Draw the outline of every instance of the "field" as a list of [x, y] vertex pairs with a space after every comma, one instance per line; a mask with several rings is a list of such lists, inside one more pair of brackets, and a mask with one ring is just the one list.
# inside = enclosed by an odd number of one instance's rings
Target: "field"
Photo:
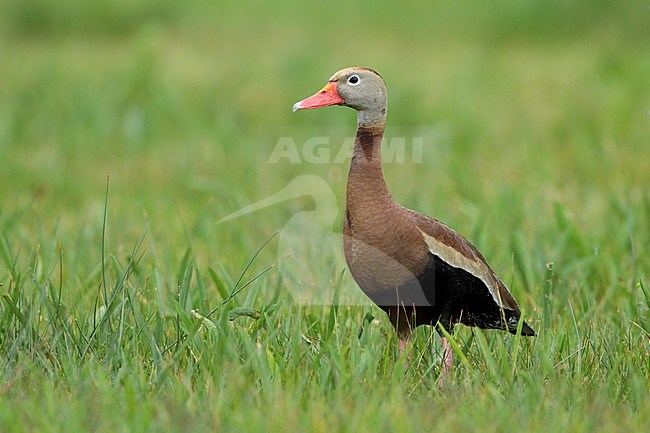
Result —
[[[278, 431], [613, 432], [646, 431], [650, 422], [650, 179], [650, 14], [647, 3], [592, 1], [399, 2], [228, 2], [4, 0], [0, 6], [0, 432], [139, 432]], [[442, 220], [473, 241], [510, 288], [538, 336], [531, 339], [457, 326], [455, 363], [443, 389], [439, 385], [441, 340], [433, 329], [419, 329], [403, 355], [396, 348], [396, 337], [382, 311], [360, 300], [357, 287], [340, 260], [339, 244], [347, 165], [345, 142], [354, 132], [355, 113], [343, 107], [292, 113], [291, 104], [317, 91], [338, 68], [362, 64], [380, 70], [390, 89], [387, 143], [395, 153], [384, 169], [391, 191], [400, 203]], [[321, 304], [295, 300], [305, 287], [328, 296]], [[269, 197], [272, 203], [225, 222], [220, 219]]]

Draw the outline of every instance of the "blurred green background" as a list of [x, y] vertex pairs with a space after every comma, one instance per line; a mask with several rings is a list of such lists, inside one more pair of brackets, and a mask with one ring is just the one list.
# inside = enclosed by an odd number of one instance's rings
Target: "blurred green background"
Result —
[[[553, 390], [570, 394], [560, 405], [596, 394], [604, 382], [614, 402], [623, 401], [621, 412], [611, 411], [610, 422], [643, 400], [648, 382], [648, 321], [639, 280], [647, 281], [649, 260], [644, 250], [650, 243], [650, 12], [647, 1], [474, 1], [245, 2], [163, 1], [3, 0], [0, 6], [0, 283], [4, 292], [3, 314], [22, 307], [46, 283], [59, 287], [72, 315], [91, 323], [98, 287], [102, 287], [102, 238], [106, 187], [109, 182], [105, 252], [123, 265], [133, 257], [133, 246], [146, 231], [139, 277], [145, 290], [137, 295], [143, 309], [161, 292], [173, 299], [189, 256], [204, 277], [210, 267], [236, 276], [256, 250], [297, 211], [311, 206], [308, 199], [287, 202], [226, 224], [214, 224], [223, 216], [278, 191], [299, 174], [315, 174], [329, 181], [342, 209], [347, 164], [267, 163], [280, 137], [291, 137], [300, 143], [314, 132], [345, 137], [354, 131], [355, 117], [347, 108], [291, 113], [292, 103], [316, 92], [337, 69], [363, 64], [381, 72], [389, 89], [389, 126], [426, 139], [422, 163], [386, 164], [386, 176], [391, 190], [400, 203], [445, 221], [475, 242], [510, 287], [535, 328], [562, 337], [578, 330], [600, 329], [603, 341], [621, 342], [626, 334], [636, 336], [637, 352], [615, 364], [636, 377], [610, 383], [595, 351], [583, 373], [587, 384], [573, 393], [562, 388], [566, 378], [560, 375]], [[14, 381], [27, 334], [10, 318], [2, 342], [4, 379]], [[544, 339], [558, 364], [589, 345], [579, 338], [571, 344]], [[218, 296], [215, 283], [198, 278], [200, 311], [210, 310]], [[8, 412], [40, 381], [31, 378], [23, 387], [2, 388], [12, 396], [1, 404]], [[281, 283], [271, 274], [259, 297], [248, 298], [255, 306], [265, 305]], [[325, 413], [329, 396], [280, 397], [266, 393], [271, 402], [277, 397], [290, 408], [298, 401], [315, 399]], [[27, 352], [39, 369], [61, 354], [43, 356], [35, 344]], [[542, 389], [548, 378], [539, 376], [515, 389], [524, 400], [528, 388]], [[260, 270], [275, 260], [275, 249], [266, 248], [252, 266]], [[395, 412], [407, 417], [427, 410], [418, 406], [404, 409], [391, 399]], [[238, 421], [202, 418], [205, 426], [239, 426]], [[558, 425], [590, 428], [579, 416], [566, 418]], [[109, 378], [121, 363], [97, 358]], [[56, 367], [54, 375], [75, 388], [73, 370], [61, 373]], [[602, 401], [586, 399], [583, 415], [597, 412]], [[540, 348], [528, 360], [536, 370], [546, 353]], [[184, 397], [165, 404], [186, 415]], [[631, 427], [649, 418], [624, 418], [619, 425]], [[511, 406], [499, 407], [506, 427]], [[478, 414], [492, 413], [489, 397]], [[487, 396], [506, 390], [489, 388], [478, 393]], [[10, 289], [18, 287], [24, 298], [20, 303]], [[186, 389], [180, 372], [174, 389]], [[119, 266], [113, 267], [108, 277], [119, 279]], [[465, 424], [450, 419], [449, 424], [463, 431]], [[246, 390], [244, 375], [233, 381]], [[149, 393], [134, 394], [136, 403]], [[343, 337], [358, 330], [343, 328]], [[344, 285], [355, 287], [346, 274]], [[542, 412], [536, 420], [553, 418]], [[529, 424], [542, 430], [547, 423]], [[119, 431], [108, 422], [106, 431]]]
[[[353, 113], [333, 109], [295, 116], [290, 110], [292, 103], [316, 91], [333, 72], [347, 65], [368, 65], [380, 71], [390, 86], [390, 126], [432, 126], [445, 131], [445, 143], [424, 149], [424, 165], [387, 168], [390, 185], [406, 204], [443, 217], [470, 218], [447, 200], [478, 206], [486, 218], [508, 218], [531, 233], [544, 227], [528, 212], [527, 205], [542, 217], [558, 201], [586, 222], [606, 217], [611, 210], [604, 196], [634, 197], [645, 192], [649, 177], [644, 158], [648, 143], [649, 74], [650, 68], [648, 11], [643, 2], [478, 2], [371, 2], [322, 4], [318, 2], [194, 2], [109, 0], [100, 4], [83, 1], [4, 1], [1, 8], [0, 153], [4, 165], [0, 175], [4, 233], [12, 223], [30, 232], [37, 222], [48, 233], [56, 222], [64, 227], [61, 236], [75, 236], [99, 224], [107, 175], [111, 175], [112, 206], [120, 233], [113, 233], [113, 240], [130, 243], [151, 218], [161, 238], [183, 240], [181, 225], [209, 236], [211, 221], [286, 184], [296, 174], [328, 175], [341, 198], [346, 166], [265, 165], [279, 136], [294, 136], [297, 126], [342, 125], [353, 131]], [[253, 245], [286, 218], [287, 212], [277, 210], [256, 221]], [[509, 215], [490, 215], [495, 193], [511, 203]]]

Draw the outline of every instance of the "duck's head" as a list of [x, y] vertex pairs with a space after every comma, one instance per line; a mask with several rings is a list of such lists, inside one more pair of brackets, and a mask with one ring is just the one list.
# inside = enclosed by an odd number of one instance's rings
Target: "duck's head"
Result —
[[342, 105], [350, 107], [361, 113], [365, 113], [371, 117], [379, 116], [384, 118], [386, 111], [387, 97], [386, 86], [381, 76], [372, 69], [364, 67], [349, 67], [336, 72], [322, 89], [314, 95], [294, 104], [293, 111], [318, 108], [333, 105]]

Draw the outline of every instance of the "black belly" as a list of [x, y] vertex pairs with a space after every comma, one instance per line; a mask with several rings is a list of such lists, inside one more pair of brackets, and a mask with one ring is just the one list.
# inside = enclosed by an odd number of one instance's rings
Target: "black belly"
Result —
[[511, 323], [514, 315], [514, 324], [519, 317], [514, 311], [501, 309], [494, 300], [487, 287], [479, 278], [462, 269], [451, 266], [437, 256], [430, 254], [430, 261], [423, 271], [412, 280], [397, 288], [388, 288], [371, 296], [372, 301], [389, 314], [391, 321], [401, 334], [410, 332], [410, 328], [422, 325], [436, 325], [439, 321], [445, 329], [450, 332], [456, 323], [488, 329], [506, 329], [512, 331], [507, 324]]

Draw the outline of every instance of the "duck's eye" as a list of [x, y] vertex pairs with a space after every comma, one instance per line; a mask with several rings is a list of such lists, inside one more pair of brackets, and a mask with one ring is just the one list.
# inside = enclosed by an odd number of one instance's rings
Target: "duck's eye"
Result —
[[360, 80], [358, 76], [359, 75], [351, 75], [353, 76], [349, 77], [348, 82], [351, 85], [356, 85], [358, 84]]

